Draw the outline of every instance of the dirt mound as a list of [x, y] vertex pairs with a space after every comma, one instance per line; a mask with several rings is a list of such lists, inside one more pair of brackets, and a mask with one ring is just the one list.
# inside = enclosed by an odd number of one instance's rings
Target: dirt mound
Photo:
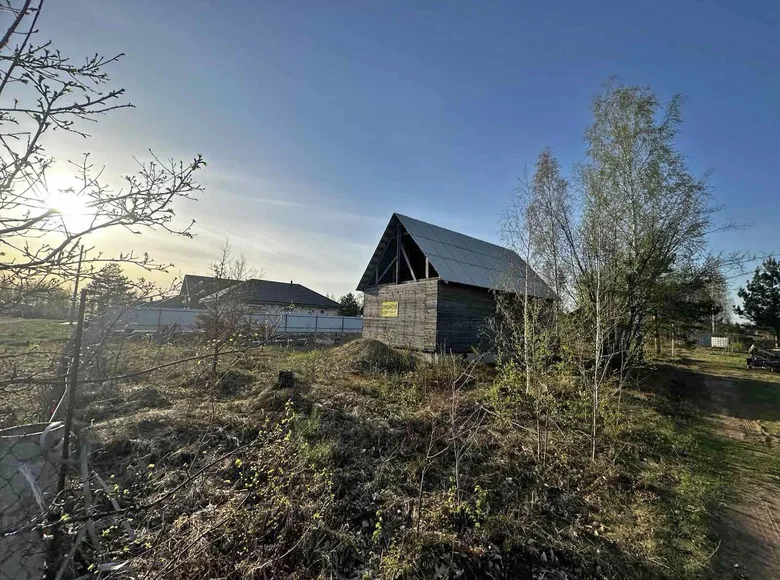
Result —
[[242, 393], [252, 385], [254, 381], [254, 377], [249, 373], [236, 370], [228, 370], [220, 376], [218, 384], [218, 391], [220, 395], [227, 396], [233, 396]]
[[330, 354], [335, 367], [357, 373], [374, 372], [388, 372], [395, 373], [408, 371], [414, 368], [414, 358], [409, 354], [398, 351], [375, 339], [357, 339], [332, 350]]

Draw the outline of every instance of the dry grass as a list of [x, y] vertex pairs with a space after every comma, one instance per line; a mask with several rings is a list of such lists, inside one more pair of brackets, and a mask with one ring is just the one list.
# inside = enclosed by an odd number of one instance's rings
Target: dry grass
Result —
[[[451, 578], [693, 578], [702, 573], [714, 546], [707, 534], [709, 512], [728, 490], [727, 475], [718, 469], [724, 450], [701, 426], [693, 410], [660, 394], [623, 393], [620, 411], [607, 399], [597, 463], [588, 461], [587, 398], [573, 390], [559, 392], [547, 459], [542, 465], [535, 454], [534, 415], [522, 396], [507, 397], [513, 386], [487, 366], [466, 369], [456, 358], [410, 365], [408, 355], [365, 340], [338, 348], [306, 350], [271, 347], [221, 359], [219, 381], [209, 380], [205, 363], [190, 361], [124, 382], [95, 385], [80, 392], [78, 419], [94, 439], [93, 466], [111, 482], [113, 497], [132, 512], [137, 538], [130, 542], [115, 517], [99, 522], [108, 549], [98, 558], [130, 562], [133, 575], [166, 578], [220, 577], [241, 578]], [[152, 339], [115, 341], [109, 348], [122, 354], [116, 370], [126, 372], [196, 355], [201, 347], [184, 341], [162, 342]], [[277, 388], [278, 371], [292, 370], [296, 378], [293, 388]]]
[[[622, 421], [607, 425], [599, 462], [591, 465], [582, 451], [588, 444], [577, 428], [582, 409], [575, 396], [550, 440], [551, 456], [544, 468], [535, 460], [533, 435], [502, 420], [495, 404], [500, 383], [486, 367], [475, 369], [457, 396], [460, 437], [468, 437], [468, 451], [459, 459], [459, 482], [453, 481], [452, 383], [465, 369], [456, 359], [416, 364], [414, 370], [398, 371], [407, 355], [364, 341], [336, 349], [304, 351], [270, 347], [232, 361], [226, 359], [221, 370], [232, 386], [211, 385], [197, 362], [167, 369], [132, 383], [108, 386], [84, 395], [82, 421], [95, 420], [93, 434], [103, 446], [95, 454], [96, 468], [114, 476], [120, 498], [131, 506], [152, 501], [225, 453], [249, 446], [213, 465], [169, 500], [162, 513], [142, 513], [134, 519], [140, 535], [130, 550], [135, 570], [157, 570], [164, 578], [219, 577], [447, 577], [459, 574], [467, 577], [610, 578], [693, 577], [703, 569], [712, 546], [706, 535], [706, 512], [717, 492], [692, 427], [658, 413], [652, 400], [625, 394]], [[159, 362], [186, 355], [192, 346], [139, 342], [125, 348], [131, 360], [141, 361], [153, 354]], [[278, 370], [292, 370], [297, 378], [293, 389], [276, 388]], [[115, 546], [126, 549], [126, 539], [118, 533]]]

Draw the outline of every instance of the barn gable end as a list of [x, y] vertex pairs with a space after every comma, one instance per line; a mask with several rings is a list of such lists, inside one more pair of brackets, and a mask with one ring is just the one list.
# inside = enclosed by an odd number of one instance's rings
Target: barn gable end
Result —
[[[369, 287], [364, 291], [363, 336], [367, 338], [374, 338], [394, 347], [407, 348], [424, 352], [435, 352], [437, 343], [437, 321], [438, 279], [421, 280], [423, 281]], [[393, 312], [394, 304], [397, 305], [397, 311]]]
[[467, 352], [474, 348], [489, 348], [486, 331], [487, 322], [495, 316], [495, 292], [523, 292], [527, 286], [530, 295], [547, 300], [555, 300], [555, 295], [539, 276], [514, 252], [505, 248], [405, 216], [393, 214], [361, 279], [357, 289], [364, 292], [364, 337], [379, 339], [392, 346], [428, 352]]

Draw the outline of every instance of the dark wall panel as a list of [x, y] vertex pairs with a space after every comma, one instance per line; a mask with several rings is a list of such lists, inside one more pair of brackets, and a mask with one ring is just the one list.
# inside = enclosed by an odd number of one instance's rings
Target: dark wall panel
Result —
[[493, 294], [490, 290], [440, 282], [438, 290], [437, 311], [437, 342], [438, 350], [442, 352], [469, 352], [473, 346], [485, 351], [491, 346], [486, 333], [487, 323], [495, 316], [496, 306]]

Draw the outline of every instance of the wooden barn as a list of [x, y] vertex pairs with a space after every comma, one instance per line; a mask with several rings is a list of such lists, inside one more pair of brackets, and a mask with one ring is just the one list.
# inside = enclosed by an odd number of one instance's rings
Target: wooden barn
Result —
[[363, 336], [380, 340], [392, 346], [427, 352], [468, 352], [474, 347], [487, 351], [490, 345], [485, 330], [487, 321], [494, 317], [496, 309], [495, 292], [525, 291], [525, 272], [529, 272], [528, 288], [531, 295], [548, 300], [555, 300], [555, 294], [536, 273], [526, 267], [519, 255], [509, 249], [405, 216], [393, 214], [361, 279], [357, 289], [364, 292], [364, 311]]

